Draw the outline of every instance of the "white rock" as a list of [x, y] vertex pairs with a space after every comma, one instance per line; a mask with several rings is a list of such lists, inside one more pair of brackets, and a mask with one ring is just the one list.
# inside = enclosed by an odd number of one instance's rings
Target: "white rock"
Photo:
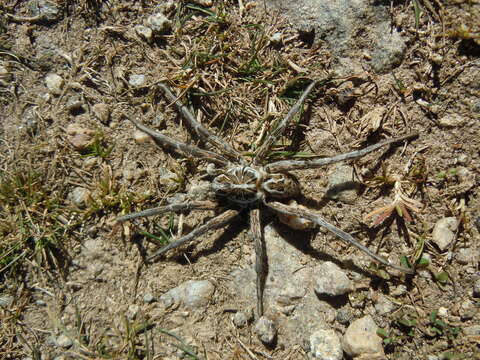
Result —
[[274, 44], [281, 44], [282, 42], [282, 33], [278, 32], [276, 32], [270, 37], [270, 41]]
[[134, 29], [137, 34], [138, 35], [142, 38], [148, 42], [150, 42], [151, 41], [153, 36], [153, 32], [151, 28], [143, 25], [136, 25]]
[[170, 20], [162, 13], [158, 13], [148, 17], [146, 21], [147, 26], [151, 28], [154, 33], [160, 34], [164, 34], [168, 32], [172, 29], [172, 24]]
[[455, 232], [458, 226], [458, 220], [454, 217], [446, 217], [448, 218], [443, 218], [438, 221], [435, 225], [432, 234], [432, 240], [442, 251], [446, 250], [455, 237]]
[[369, 315], [356, 320], [349, 325], [342, 339], [343, 350], [350, 356], [354, 358], [360, 356], [366, 358], [367, 353], [372, 358], [376, 356], [385, 356], [382, 344], [382, 338], [376, 334], [377, 328], [378, 328], [371, 316]]
[[437, 313], [438, 317], [445, 318], [448, 316], [448, 310], [444, 307], [439, 307], [438, 311]]
[[189, 280], [164, 294], [160, 297], [160, 301], [162, 301], [166, 307], [178, 307], [179, 305], [183, 305], [189, 308], [201, 308], [206, 307], [211, 300], [215, 289], [213, 284], [207, 280], [201, 280], [197, 281], [193, 280]]
[[275, 339], [277, 332], [277, 331], [274, 324], [271, 320], [264, 316], [262, 316], [257, 322], [255, 326], [255, 331], [261, 341], [265, 344], [271, 344]]
[[69, 199], [77, 206], [81, 208], [86, 206], [91, 195], [91, 193], [89, 190], [82, 187], [75, 187], [69, 195]]
[[134, 87], [140, 87], [143, 85], [144, 85], [146, 78], [145, 80], [145, 75], [141, 74], [131, 74], [129, 78], [129, 84]]
[[63, 84], [64, 86], [64, 81], [62, 77], [54, 73], [49, 73], [45, 78], [45, 82], [47, 87], [51, 93], [58, 95], [62, 92]]
[[310, 351], [314, 359], [329, 360], [339, 360], [343, 359], [343, 352], [340, 339], [339, 337], [333, 329], [326, 330], [319, 330], [310, 335]]
[[352, 282], [347, 276], [337, 265], [332, 262], [327, 261], [318, 266], [314, 269], [315, 287], [315, 292], [319, 295], [336, 296], [343, 295], [347, 293], [352, 291]]

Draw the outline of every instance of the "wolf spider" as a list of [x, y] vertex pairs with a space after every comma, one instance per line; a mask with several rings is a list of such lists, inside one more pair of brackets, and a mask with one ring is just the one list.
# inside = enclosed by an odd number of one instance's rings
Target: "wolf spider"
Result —
[[240, 214], [243, 209], [248, 209], [250, 217], [250, 229], [253, 237], [256, 257], [255, 268], [256, 273], [257, 311], [259, 317], [263, 315], [263, 290], [266, 278], [265, 269], [265, 249], [260, 218], [260, 208], [269, 208], [279, 214], [305, 219], [315, 224], [325, 228], [382, 264], [405, 273], [413, 273], [412, 269], [402, 267], [389, 262], [358, 242], [349, 234], [329, 223], [312, 211], [285, 204], [276, 200], [282, 200], [292, 198], [300, 194], [299, 182], [289, 171], [319, 168], [329, 164], [360, 158], [379, 148], [416, 137], [418, 134], [411, 134], [383, 141], [360, 150], [325, 158], [302, 160], [284, 160], [267, 163], [266, 159], [272, 146], [283, 133], [288, 123], [300, 109], [303, 103], [318, 82], [313, 80], [303, 92], [299, 99], [275, 129], [269, 134], [252, 159], [248, 159], [220, 138], [216, 136], [196, 120], [190, 111], [178, 99], [164, 83], [158, 83], [159, 87], [169, 101], [176, 104], [177, 108], [189, 126], [208, 148], [214, 148], [218, 151], [207, 150], [175, 140], [149, 128], [135, 120], [129, 119], [137, 128], [152, 137], [159, 146], [168, 147], [185, 156], [192, 156], [208, 162], [207, 173], [213, 178], [210, 187], [217, 199], [212, 201], [186, 201], [132, 213], [118, 218], [119, 222], [171, 212], [181, 212], [193, 210], [210, 210], [219, 209], [221, 205], [215, 200], [226, 199], [231, 207], [185, 235], [163, 247], [147, 257], [147, 261], [152, 260], [167, 251], [178, 247], [193, 240], [210, 230], [225, 226]]

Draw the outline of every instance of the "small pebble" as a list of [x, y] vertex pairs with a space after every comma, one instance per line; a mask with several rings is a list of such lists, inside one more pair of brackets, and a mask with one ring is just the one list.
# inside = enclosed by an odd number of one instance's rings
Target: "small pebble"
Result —
[[432, 234], [432, 240], [442, 251], [446, 250], [455, 237], [455, 232], [458, 226], [458, 220], [454, 217], [446, 217], [438, 220], [434, 227]]
[[133, 87], [140, 87], [143, 85], [144, 85], [146, 79], [144, 74], [134, 74], [129, 76], [129, 84]]
[[351, 319], [352, 319], [352, 315], [349, 309], [343, 308], [341, 309], [339, 309], [336, 314], [336, 320], [341, 324], [345, 325], [349, 323], [350, 323]]
[[447, 318], [448, 314], [448, 310], [447, 309], [443, 307], [439, 307], [438, 310], [437, 314], [439, 318], [440, 317], [443, 318]]
[[461, 126], [465, 124], [466, 123], [466, 119], [461, 116], [457, 114], [448, 114], [438, 120], [438, 123], [442, 126], [448, 128], [452, 128]]
[[353, 286], [351, 280], [347, 276], [337, 265], [332, 262], [327, 261], [318, 266], [314, 269], [315, 287], [315, 291], [318, 295], [329, 296], [337, 296], [346, 294], [352, 291]]
[[213, 284], [207, 280], [190, 280], [170, 290], [159, 298], [167, 308], [173, 307], [177, 307], [182, 304], [189, 308], [205, 308], [211, 300], [215, 289]]
[[248, 322], [248, 318], [246, 314], [242, 311], [237, 311], [233, 316], [233, 322], [235, 325], [236, 326], [240, 328], [244, 327]]
[[110, 106], [104, 103], [98, 103], [94, 105], [93, 104], [92, 110], [97, 119], [99, 119], [102, 124], [106, 125], [109, 123], [110, 115]]
[[470, 160], [468, 155], [463, 153], [464, 154], [460, 154], [457, 158], [457, 162], [462, 165], [465, 165], [469, 163], [469, 159]]
[[36, 112], [33, 108], [28, 108], [24, 113], [22, 119], [22, 123], [28, 133], [32, 135], [35, 134], [38, 128], [38, 116]]
[[262, 316], [257, 322], [255, 326], [255, 331], [261, 341], [265, 344], [270, 344], [274, 342], [277, 332], [277, 331], [273, 322], [269, 319], [264, 316]]
[[128, 319], [133, 320], [137, 317], [138, 311], [139, 313], [140, 308], [139, 306], [135, 304], [130, 304], [126, 313], [126, 315]]
[[62, 77], [56, 74], [52, 73], [49, 73], [45, 78], [45, 82], [47, 87], [51, 93], [57, 95], [61, 94], [64, 83], [64, 81]]
[[343, 352], [341, 342], [339, 337], [333, 329], [329, 329], [327, 330], [318, 330], [311, 334], [310, 339], [310, 352], [315, 359], [330, 360], [343, 360]]
[[470, 262], [474, 262], [474, 251], [470, 248], [459, 248], [455, 255], [455, 258], [459, 264], [466, 265], [470, 263]]
[[135, 31], [140, 37], [148, 42], [149, 42], [152, 40], [153, 36], [153, 32], [151, 28], [143, 25], [136, 25], [134, 29], [135, 29]]
[[275, 32], [270, 38], [270, 42], [276, 45], [280, 45], [282, 42], [282, 33], [278, 32]]
[[164, 34], [169, 32], [172, 28], [172, 22], [162, 13], [158, 13], [148, 17], [146, 21], [147, 26], [155, 33], [158, 34]]
[[134, 139], [136, 143], [141, 144], [145, 143], [151, 140], [151, 137], [143, 131], [136, 129], [134, 132]]
[[473, 297], [478, 298], [480, 298], [480, 278], [479, 278], [475, 280], [473, 287], [473, 292], [472, 290]]
[[95, 133], [96, 132], [92, 130], [75, 123], [68, 125], [66, 129], [67, 134], [70, 142], [76, 150], [84, 150], [90, 145], [93, 140]]
[[155, 299], [153, 295], [149, 293], [146, 293], [143, 297], [143, 299], [144, 303], [148, 304], [152, 303]]
[[91, 196], [91, 192], [89, 190], [82, 187], [75, 187], [69, 195], [68, 197], [74, 204], [80, 208], [82, 208], [86, 206]]
[[56, 338], [55, 342], [58, 347], [61, 347], [66, 349], [71, 347], [73, 345], [73, 341], [68, 337], [65, 335], [63, 334]]
[[372, 358], [375, 356], [385, 356], [382, 344], [382, 338], [376, 334], [378, 328], [373, 319], [370, 315], [356, 320], [349, 325], [342, 339], [343, 350], [350, 356], [354, 358], [361, 356], [366, 359], [369, 358], [368, 355]]
[[158, 170], [159, 173], [158, 178], [158, 183], [162, 185], [167, 186], [171, 185], [177, 181], [178, 177], [175, 173], [161, 166]]

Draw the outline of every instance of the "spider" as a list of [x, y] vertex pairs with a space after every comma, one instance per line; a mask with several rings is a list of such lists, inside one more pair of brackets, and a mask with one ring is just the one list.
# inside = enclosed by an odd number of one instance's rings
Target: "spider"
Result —
[[138, 129], [146, 133], [161, 147], [168, 147], [182, 155], [189, 155], [209, 162], [206, 173], [213, 178], [209, 187], [215, 195], [215, 199], [211, 201], [186, 201], [127, 214], [118, 218], [117, 222], [123, 222], [141, 217], [146, 217], [171, 212], [182, 212], [194, 210], [211, 210], [220, 209], [220, 200], [226, 200], [228, 209], [190, 232], [156, 251], [146, 258], [151, 261], [167, 251], [192, 241], [208, 231], [223, 227], [234, 220], [244, 209], [249, 212], [251, 234], [254, 240], [255, 256], [257, 311], [258, 316], [263, 316], [263, 291], [266, 278], [265, 248], [260, 217], [260, 210], [267, 208], [279, 214], [307, 220], [326, 229], [362, 251], [378, 262], [402, 272], [412, 274], [414, 270], [391, 263], [358, 242], [349, 234], [329, 223], [314, 212], [302, 207], [287, 205], [279, 201], [294, 198], [300, 194], [300, 186], [298, 180], [289, 171], [319, 168], [328, 164], [360, 158], [373, 151], [388, 145], [401, 142], [419, 136], [414, 133], [380, 142], [360, 150], [337, 155], [332, 157], [303, 160], [284, 160], [267, 163], [266, 159], [272, 146], [283, 133], [288, 123], [300, 109], [303, 103], [319, 81], [315, 80], [308, 85], [292, 108], [268, 136], [252, 158], [245, 158], [229, 144], [213, 134], [195, 119], [191, 112], [172, 92], [166, 84], [160, 82], [158, 86], [168, 100], [174, 103], [190, 128], [203, 142], [209, 150], [202, 149], [193, 145], [183, 143], [149, 128], [135, 120], [129, 119]]

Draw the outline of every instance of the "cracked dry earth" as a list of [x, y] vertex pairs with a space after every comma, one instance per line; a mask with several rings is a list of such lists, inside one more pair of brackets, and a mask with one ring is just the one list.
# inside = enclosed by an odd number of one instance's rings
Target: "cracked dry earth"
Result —
[[[368, 21], [349, 28], [350, 21], [341, 22], [342, 46], [335, 50], [335, 31], [321, 33], [322, 22], [312, 25], [297, 22], [286, 4], [278, 1], [109, 2], [13, 1], [1, 6], [0, 97], [3, 110], [0, 136], [2, 187], [9, 174], [29, 173], [32, 168], [45, 175], [31, 185], [37, 193], [48, 188], [47, 200], [58, 199], [57, 213], [45, 203], [25, 203], [19, 191], [12, 201], [3, 189], [0, 194], [2, 269], [0, 357], [8, 359], [359, 359], [480, 359], [480, 277], [479, 268], [480, 76], [478, 34], [479, 2], [445, 3], [441, 8], [443, 24], [438, 20], [437, 4], [424, 3], [417, 25], [412, 3], [374, 4], [356, 3], [355, 21]], [[381, 149], [357, 161], [294, 173], [302, 185], [302, 197], [295, 199], [396, 264], [404, 256], [419, 265], [414, 277], [376, 266], [370, 258], [322, 229], [295, 230], [282, 223], [274, 213], [264, 211], [262, 218], [269, 270], [264, 295], [265, 318], [255, 314], [255, 254], [246, 216], [146, 265], [143, 257], [158, 247], [144, 232], [170, 237], [187, 233], [216, 214], [211, 210], [141, 220], [139, 224], [114, 225], [117, 216], [174, 201], [205, 196], [205, 164], [159, 149], [125, 119], [127, 114], [178, 140], [198, 144], [174, 109], [154, 88], [157, 81], [169, 81], [173, 91], [194, 107], [199, 120], [243, 153], [251, 152], [277, 119], [285, 115], [292, 103], [279, 96], [300, 78], [323, 79], [330, 75], [335, 79], [319, 87], [276, 147], [279, 154], [330, 156], [364, 147], [382, 139], [418, 130], [420, 137], [399, 146]], [[396, 207], [382, 219], [364, 216], [394, 202], [396, 183], [404, 194], [422, 205], [421, 211], [407, 213]], [[7, 240], [17, 235], [24, 240], [18, 253], [22, 260], [9, 267]], [[470, 26], [466, 36], [441, 37], [443, 25], [455, 32], [455, 21]], [[56, 246], [51, 252], [38, 243], [57, 223]], [[378, 20], [381, 29], [392, 26], [396, 30], [384, 40], [381, 30], [367, 31]], [[382, 45], [392, 36], [393, 45], [375, 47], [372, 35]], [[351, 4], [346, 1], [345, 19], [350, 19]], [[259, 66], [249, 74], [244, 64]]]

